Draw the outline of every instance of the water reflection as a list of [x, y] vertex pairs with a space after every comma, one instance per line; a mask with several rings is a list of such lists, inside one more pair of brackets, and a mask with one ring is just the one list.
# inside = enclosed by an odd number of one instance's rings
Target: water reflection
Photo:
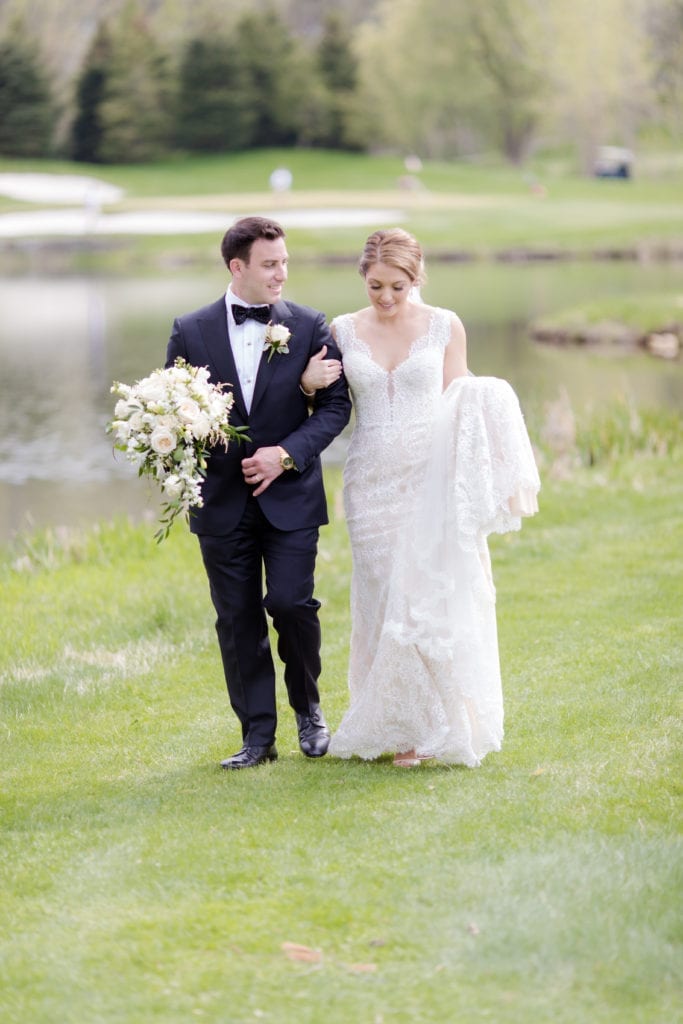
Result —
[[[162, 364], [173, 316], [216, 299], [226, 285], [226, 275], [218, 268], [214, 274], [115, 279], [98, 277], [22, 278], [0, 280], [0, 300], [3, 312], [0, 340], [0, 543], [27, 525], [74, 524], [122, 513], [156, 515], [156, 496], [125, 462], [115, 459], [104, 429], [112, 409], [111, 382], [115, 379], [132, 382]], [[513, 266], [444, 264], [429, 268], [426, 301], [457, 309], [468, 328], [470, 364], [475, 373], [507, 377], [524, 403], [538, 405], [565, 387], [575, 408], [623, 394], [644, 405], [682, 405], [681, 369], [641, 355], [607, 357], [580, 351], [541, 347], [529, 341], [528, 322], [544, 312], [595, 296], [655, 286], [662, 289], [676, 288], [679, 268], [626, 265]], [[294, 269], [287, 289], [288, 297], [324, 309], [329, 316], [364, 305], [363, 283], [351, 267]]]

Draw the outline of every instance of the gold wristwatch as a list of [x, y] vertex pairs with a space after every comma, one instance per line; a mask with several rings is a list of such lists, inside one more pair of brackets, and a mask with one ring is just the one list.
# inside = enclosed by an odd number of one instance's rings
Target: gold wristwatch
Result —
[[294, 459], [287, 453], [285, 449], [278, 445], [278, 449], [280, 454], [280, 465], [283, 470], [289, 470], [295, 468]]

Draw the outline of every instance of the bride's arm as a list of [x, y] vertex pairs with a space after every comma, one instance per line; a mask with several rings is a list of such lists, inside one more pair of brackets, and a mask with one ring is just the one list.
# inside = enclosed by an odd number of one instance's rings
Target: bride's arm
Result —
[[[300, 386], [305, 395], [312, 397], [317, 390], [326, 388], [338, 380], [342, 371], [341, 361], [336, 359], [326, 359], [327, 347], [323, 345], [320, 351], [310, 358], [305, 370], [300, 379]], [[335, 335], [334, 328], [332, 328], [333, 338]]]
[[444, 391], [455, 378], [467, 375], [468, 371], [467, 366], [466, 335], [465, 328], [457, 315], [452, 312], [450, 341], [445, 350], [444, 356], [443, 385]]

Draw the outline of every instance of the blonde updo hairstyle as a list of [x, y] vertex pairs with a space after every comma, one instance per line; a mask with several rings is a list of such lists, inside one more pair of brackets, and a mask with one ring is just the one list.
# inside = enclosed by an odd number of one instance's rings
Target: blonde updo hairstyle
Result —
[[377, 263], [382, 263], [404, 272], [409, 278], [413, 286], [420, 287], [426, 280], [423, 255], [420, 245], [412, 235], [400, 228], [378, 230], [369, 236], [359, 261], [359, 273], [365, 279], [371, 266]]

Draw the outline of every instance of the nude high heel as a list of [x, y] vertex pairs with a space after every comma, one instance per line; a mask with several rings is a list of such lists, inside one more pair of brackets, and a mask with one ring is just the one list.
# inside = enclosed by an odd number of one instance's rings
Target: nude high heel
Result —
[[397, 767], [406, 768], [416, 768], [420, 766], [421, 760], [416, 755], [414, 749], [403, 753], [398, 753], [394, 756], [393, 765]]

